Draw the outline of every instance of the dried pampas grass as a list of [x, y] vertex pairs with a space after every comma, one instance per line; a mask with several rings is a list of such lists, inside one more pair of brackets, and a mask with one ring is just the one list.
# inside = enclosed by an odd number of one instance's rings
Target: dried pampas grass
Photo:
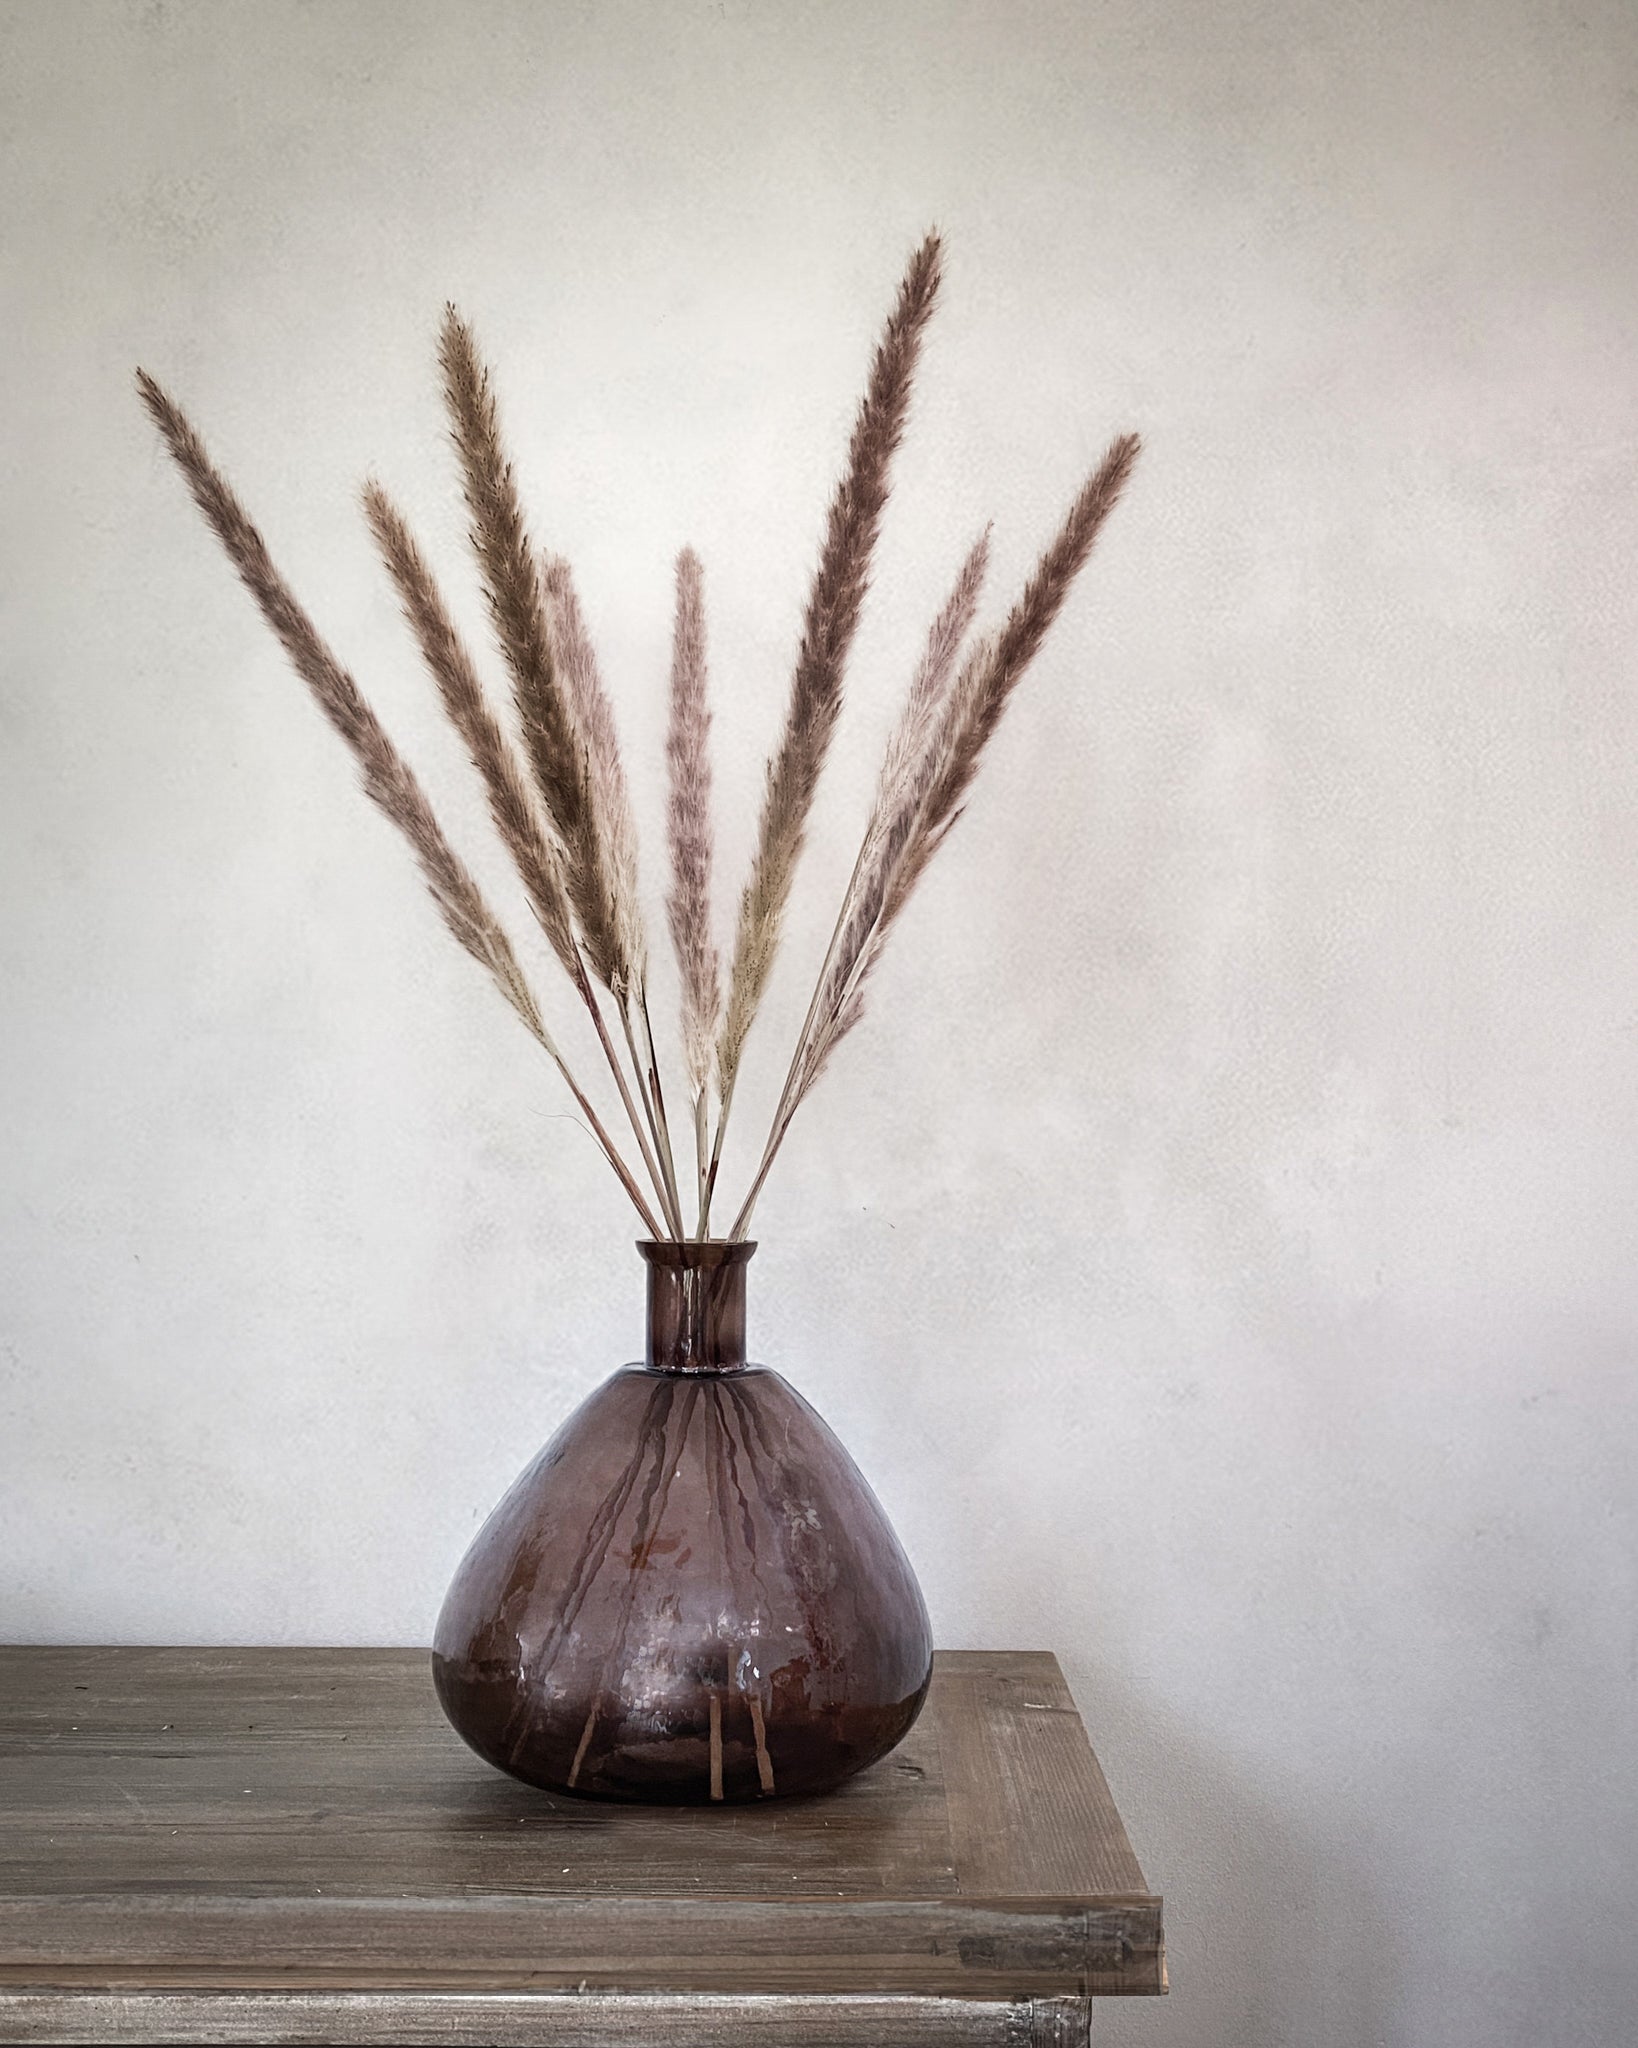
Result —
[[542, 798], [560, 844], [567, 883], [586, 953], [599, 980], [617, 995], [630, 984], [633, 964], [628, 955], [629, 924], [600, 824], [615, 799], [591, 785], [598, 763], [556, 666], [543, 575], [528, 533], [510, 462], [504, 452], [491, 380], [478, 355], [472, 332], [452, 306], [446, 312], [439, 350], [452, 435], [459, 455], [473, 544], [495, 633], [510, 672], [523, 736]]
[[355, 755], [366, 793], [409, 840], [432, 896], [456, 940], [486, 968], [531, 1032], [540, 1035], [541, 1020], [507, 935], [484, 900], [470, 871], [450, 846], [416, 778], [391, 741], [351, 675], [342, 667], [274, 566], [263, 538], [210, 458], [195, 428], [154, 378], [138, 370], [138, 387], [198, 505], [291, 661], [327, 718]]
[[743, 1235], [758, 1194], [799, 1105], [817, 1082], [836, 1047], [864, 1015], [864, 990], [891, 929], [931, 859], [961, 815], [959, 807], [1014, 690], [1025, 674], [1129, 478], [1141, 445], [1137, 435], [1119, 437], [1081, 491], [999, 633], [979, 643], [969, 654], [952, 689], [934, 694], [925, 679], [946, 620], [959, 612], [973, 557], [935, 628], [929, 648], [888, 751], [878, 795], [833, 945], [796, 1049], [758, 1170], [730, 1235]]
[[574, 975], [578, 960], [573, 917], [556, 850], [545, 837], [513, 747], [489, 709], [474, 663], [448, 614], [429, 569], [403, 517], [379, 484], [371, 481], [362, 493], [367, 519], [442, 701], [487, 788], [493, 822], [517, 869], [536, 919], [564, 969]]
[[844, 667], [867, 588], [871, 558], [888, 492], [890, 462], [902, 436], [920, 344], [940, 285], [942, 249], [937, 234], [929, 234], [911, 262], [873, 363], [869, 384], [852, 434], [847, 467], [830, 509], [824, 546], [811, 589], [782, 738], [768, 768], [756, 850], [741, 904], [718, 1057], [725, 1096], [733, 1089], [745, 1040], [766, 988], [806, 824], [840, 709]]
[[469, 870], [450, 846], [416, 777], [398, 752], [350, 674], [341, 666], [274, 566], [261, 535], [209, 457], [193, 425], [153, 377], [138, 370], [139, 391], [202, 511], [284, 650], [327, 718], [353, 752], [367, 794], [408, 839], [435, 902], [455, 939], [488, 970], [510, 1005], [556, 1064], [646, 1226], [657, 1232], [653, 1214], [544, 1022], [506, 932], [488, 906]]
[[693, 1099], [697, 1179], [696, 1234], [703, 1237], [708, 1226], [710, 1171], [710, 1096], [716, 1073], [715, 1037], [721, 1010], [721, 964], [711, 928], [712, 829], [703, 573], [697, 554], [687, 547], [678, 555], [667, 747], [668, 781], [667, 834], [673, 881], [667, 901], [668, 919], [681, 982], [681, 1022], [684, 1053]]
[[[367, 793], [408, 839], [442, 917], [552, 1059], [650, 1235], [687, 1235], [650, 1016], [635, 823], [610, 703], [568, 562], [535, 548], [503, 444], [493, 386], [466, 321], [448, 307], [439, 341], [444, 390], [482, 589], [510, 688], [517, 738], [505, 729], [404, 517], [377, 482], [364, 487], [365, 515], [442, 703], [484, 784], [492, 820], [550, 950], [592, 1027], [654, 1198], [651, 1204], [554, 1037], [508, 937], [375, 714], [275, 570], [262, 539], [173, 400], [143, 371], [139, 390], [200, 507], [298, 672], [359, 763]], [[712, 792], [702, 567], [690, 549], [678, 555], [667, 734], [667, 917], [681, 985], [681, 1037], [696, 1143], [695, 1237], [707, 1236], [728, 1119], [747, 1040], [770, 977], [815, 795], [841, 709], [844, 679], [924, 333], [940, 288], [941, 242], [930, 233], [912, 259], [874, 358], [809, 595], [782, 733], [768, 764], [751, 871], [742, 892], [726, 988], [712, 924]], [[990, 554], [987, 530], [969, 553], [931, 629], [884, 753], [869, 817], [755, 1173], [729, 1233], [740, 1238], [796, 1113], [857, 1021], [888, 935], [963, 808], [985, 750], [1130, 477], [1140, 444], [1126, 435], [1112, 443], [999, 629], [971, 638]], [[607, 1026], [605, 1001], [614, 1003], [624, 1052]]]
[[667, 743], [668, 783], [668, 841], [673, 882], [667, 903], [670, 929], [682, 984], [682, 1032], [689, 1077], [696, 1094], [705, 1092], [713, 1077], [714, 1039], [721, 1007], [720, 956], [711, 934], [710, 894], [712, 862], [711, 779], [702, 567], [694, 550], [685, 548], [676, 561], [676, 598]]
[[619, 951], [630, 985], [641, 987], [646, 959], [646, 940], [638, 899], [638, 843], [611, 703], [605, 688], [569, 565], [561, 556], [547, 555], [541, 570], [555, 664], [562, 681], [587, 767], [587, 791], [595, 818], [595, 838], [608, 867], [605, 886], [613, 917], [619, 928]]

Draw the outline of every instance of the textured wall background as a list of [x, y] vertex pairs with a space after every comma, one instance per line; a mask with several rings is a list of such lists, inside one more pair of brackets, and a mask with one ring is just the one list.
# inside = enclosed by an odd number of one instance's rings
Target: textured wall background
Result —
[[826, 504], [874, 335], [911, 245], [936, 218], [952, 255], [841, 734], [739, 1135], [770, 1100], [923, 626], [977, 525], [994, 515], [1003, 604], [1108, 434], [1135, 424], [1150, 443], [1137, 485], [1003, 731], [979, 793], [760, 1209], [753, 1335], [827, 1413], [877, 1484], [921, 1569], [943, 1642], [1057, 1647], [1172, 1919], [1175, 1995], [1110, 2017], [1107, 2039], [1222, 2048], [1516, 2048], [1630, 2041], [1634, 2009], [1638, 1198], [1638, 255], [1638, 16], [1624, 0], [1404, 0], [1382, 5], [566, 5], [35, 3], [0, 10], [5, 307], [0, 732], [0, 1629], [34, 1639], [419, 1641], [473, 1526], [563, 1410], [636, 1345], [640, 1288], [629, 1217], [539, 1058], [434, 914], [160, 457], [129, 380], [140, 359], [185, 398], [293, 577], [504, 894], [481, 811], [367, 549], [354, 489], [372, 466], [410, 502], [476, 621], [432, 367], [440, 304], [458, 299], [491, 352], [539, 525], [577, 562], [633, 759], [654, 897], [671, 554], [700, 546], [713, 619], [726, 928]]

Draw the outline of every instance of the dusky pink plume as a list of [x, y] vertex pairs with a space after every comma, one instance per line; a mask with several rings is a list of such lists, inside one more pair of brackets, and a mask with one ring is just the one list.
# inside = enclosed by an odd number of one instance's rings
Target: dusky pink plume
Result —
[[872, 859], [868, 832], [857, 875], [868, 866], [869, 877], [845, 912], [837, 940], [824, 968], [755, 1179], [729, 1234], [742, 1237], [762, 1184], [799, 1105], [816, 1083], [835, 1049], [864, 1014], [864, 989], [880, 958], [887, 936], [928, 864], [961, 815], [961, 805], [989, 740], [1130, 477], [1141, 446], [1136, 434], [1118, 437], [1083, 487], [1000, 631], [972, 648], [953, 685], [944, 694], [920, 759], [905, 781], [903, 796]]
[[846, 659], [858, 624], [883, 508], [888, 494], [891, 459], [902, 437], [921, 341], [936, 300], [941, 275], [942, 243], [930, 233], [912, 259], [878, 348], [851, 440], [847, 468], [831, 504], [819, 567], [814, 577], [782, 737], [769, 763], [754, 861], [742, 896], [717, 1055], [722, 1087], [731, 1090], [747, 1034], [759, 1007], [778, 947], [784, 912], [814, 796], [839, 713]]
[[951, 592], [929, 630], [927, 642], [884, 755], [867, 839], [878, 840], [913, 792], [935, 721], [944, 702], [962, 644], [972, 622], [987, 573], [991, 535], [988, 526], [966, 557]]
[[589, 748], [554, 655], [546, 591], [510, 463], [505, 453], [492, 383], [469, 327], [452, 305], [446, 309], [439, 347], [453, 440], [460, 458], [471, 536], [495, 633], [510, 672], [520, 728], [540, 795], [561, 849], [565, 881], [588, 959], [599, 980], [616, 993], [630, 989], [634, 977], [629, 928], [593, 789]]
[[546, 555], [542, 567], [553, 655], [587, 759], [590, 800], [597, 817], [599, 839], [608, 866], [616, 916], [624, 932], [624, 951], [636, 986], [642, 983], [647, 952], [638, 896], [638, 841], [611, 701], [605, 686], [570, 566], [562, 556]]
[[543, 1019], [506, 932], [484, 898], [472, 874], [447, 839], [413, 771], [403, 759], [350, 673], [341, 665], [273, 563], [261, 535], [221, 473], [214, 466], [196, 429], [154, 378], [138, 370], [139, 391], [202, 512], [292, 664], [358, 763], [366, 793], [407, 839], [448, 929], [460, 944], [487, 969], [528, 1030], [553, 1061], [646, 1228], [657, 1229], [652, 1211]]
[[721, 1001], [719, 952], [712, 938], [710, 901], [713, 842], [711, 815], [712, 780], [708, 744], [710, 730], [702, 567], [694, 550], [686, 548], [678, 555], [667, 749], [668, 775], [668, 838], [673, 878], [666, 905], [682, 987], [682, 1033], [691, 1083], [697, 1096], [709, 1086]]

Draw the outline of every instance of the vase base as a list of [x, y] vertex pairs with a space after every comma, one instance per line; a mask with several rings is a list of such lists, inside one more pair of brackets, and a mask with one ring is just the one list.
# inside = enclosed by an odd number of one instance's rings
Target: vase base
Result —
[[597, 1709], [542, 1708], [513, 1673], [479, 1673], [435, 1654], [433, 1678], [445, 1714], [470, 1747], [489, 1764], [536, 1788], [589, 1800], [661, 1805], [739, 1804], [823, 1794], [881, 1758], [902, 1740], [922, 1708], [927, 1683], [902, 1701], [876, 1706], [846, 1706], [819, 1713], [765, 1714], [757, 1700], [727, 1691], [708, 1695], [707, 1719], [699, 1726], [656, 1724], [651, 1716], [634, 1728], [628, 1706], [619, 1725], [609, 1725]]

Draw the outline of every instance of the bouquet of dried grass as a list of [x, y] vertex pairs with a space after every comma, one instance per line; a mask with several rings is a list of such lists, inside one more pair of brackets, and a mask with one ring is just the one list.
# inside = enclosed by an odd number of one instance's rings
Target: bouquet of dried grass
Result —
[[[467, 322], [447, 308], [439, 355], [476, 561], [512, 704], [511, 731], [501, 721], [404, 517], [375, 480], [363, 492], [367, 520], [438, 693], [486, 787], [492, 819], [547, 943], [587, 1016], [629, 1134], [635, 1166], [573, 1070], [500, 924], [371, 707], [277, 572], [263, 540], [180, 408], [148, 373], [138, 371], [139, 390], [202, 511], [298, 672], [357, 759], [367, 793], [406, 835], [450, 932], [483, 965], [555, 1066], [652, 1237], [707, 1240], [742, 1055], [769, 980], [812, 805], [841, 708], [844, 681], [921, 344], [940, 287], [941, 243], [930, 234], [914, 255], [877, 349], [814, 574], [782, 732], [768, 764], [758, 834], [725, 979], [712, 931], [710, 722], [701, 563], [689, 548], [678, 557], [668, 736], [668, 922], [681, 980], [681, 1032], [694, 1152], [689, 1223], [650, 1017], [647, 948], [638, 894], [636, 837], [613, 717], [568, 564], [533, 541], [504, 449], [492, 385]], [[983, 752], [1130, 475], [1140, 443], [1130, 434], [1114, 440], [999, 628], [971, 636], [990, 551], [987, 531], [970, 551], [933, 626], [882, 762], [872, 809], [753, 1177], [726, 1234], [739, 1240], [795, 1115], [864, 1008], [866, 985], [901, 909], [958, 818]]]

